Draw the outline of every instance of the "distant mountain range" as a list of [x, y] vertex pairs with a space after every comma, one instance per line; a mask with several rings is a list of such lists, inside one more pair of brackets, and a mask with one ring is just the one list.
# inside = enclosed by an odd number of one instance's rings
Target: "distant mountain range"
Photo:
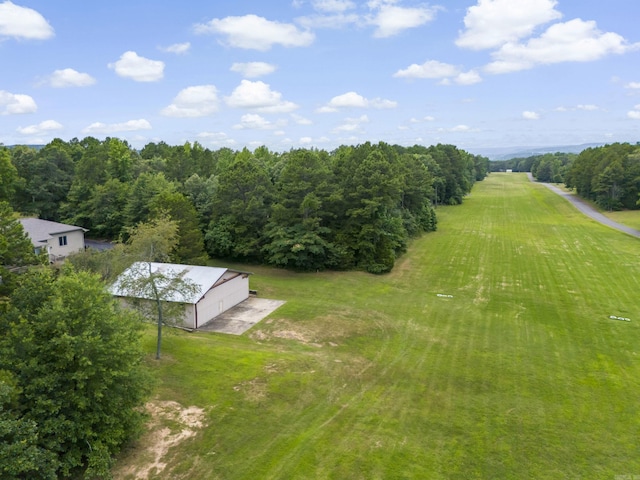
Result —
[[587, 144], [575, 145], [541, 147], [499, 147], [471, 149], [467, 150], [471, 153], [484, 156], [494, 161], [507, 160], [514, 158], [524, 158], [532, 156], [558, 152], [567, 153], [579, 153], [588, 148], [603, 146], [606, 143], [585, 143]]

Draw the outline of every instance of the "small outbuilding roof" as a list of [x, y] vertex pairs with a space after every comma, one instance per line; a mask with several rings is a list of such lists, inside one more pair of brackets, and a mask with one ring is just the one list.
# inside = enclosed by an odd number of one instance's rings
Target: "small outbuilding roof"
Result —
[[41, 246], [42, 243], [45, 243], [55, 235], [72, 232], [80, 230], [87, 233], [87, 229], [77, 226], [39, 219], [37, 218], [21, 218], [19, 220], [22, 225], [24, 230], [31, 240], [34, 247]]
[[[190, 265], [150, 262], [136, 262], [123, 272], [109, 290], [115, 296], [145, 299], [155, 299], [150, 284], [144, 288], [131, 288], [130, 285], [140, 279], [146, 278], [150, 274], [162, 274], [158, 279], [157, 286], [163, 301], [196, 304], [211, 288], [224, 281], [227, 273], [250, 275], [250, 272], [242, 272], [226, 268]], [[183, 280], [189, 287], [183, 290], [171, 288], [178, 280]]]

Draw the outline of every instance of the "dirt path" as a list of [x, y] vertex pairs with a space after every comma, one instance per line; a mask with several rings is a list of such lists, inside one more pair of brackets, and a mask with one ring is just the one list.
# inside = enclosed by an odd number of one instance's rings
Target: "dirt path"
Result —
[[[579, 211], [593, 219], [605, 225], [633, 236], [640, 238], [640, 231], [614, 221], [600, 213], [578, 196], [564, 191], [552, 184], [539, 182], [559, 195], [563, 197], [574, 205]], [[535, 181], [531, 173], [527, 173], [530, 181]]]

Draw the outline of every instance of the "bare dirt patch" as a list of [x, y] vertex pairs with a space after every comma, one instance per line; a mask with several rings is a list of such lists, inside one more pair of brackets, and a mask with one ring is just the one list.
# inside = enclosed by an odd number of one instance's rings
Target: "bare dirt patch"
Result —
[[116, 468], [113, 473], [114, 479], [137, 479], [144, 480], [162, 473], [167, 466], [167, 456], [172, 448], [184, 441], [196, 435], [198, 431], [205, 426], [204, 421], [205, 413], [204, 409], [195, 406], [185, 407], [174, 401], [151, 401], [145, 407], [151, 418], [147, 426], [147, 431], [139, 441], [135, 449], [135, 454], [123, 459], [123, 467]]
[[343, 339], [356, 335], [360, 335], [369, 331], [373, 328], [386, 328], [386, 316], [378, 312], [371, 312], [367, 315], [357, 315], [351, 309], [344, 309], [303, 321], [296, 321], [284, 318], [273, 318], [269, 319], [249, 332], [249, 337], [260, 342], [266, 342], [281, 339], [294, 341], [319, 348], [324, 347], [336, 347], [340, 345]]

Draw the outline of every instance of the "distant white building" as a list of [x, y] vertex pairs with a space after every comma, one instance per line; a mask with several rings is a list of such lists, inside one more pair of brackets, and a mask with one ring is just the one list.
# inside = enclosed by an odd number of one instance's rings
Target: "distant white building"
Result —
[[[224, 268], [150, 262], [137, 262], [127, 269], [116, 281], [110, 289], [111, 293], [120, 299], [126, 305], [129, 299], [137, 299], [151, 302], [155, 298], [150, 285], [142, 289], [136, 288], [134, 292], [125, 285], [130, 285], [136, 280], [150, 274], [160, 273], [165, 280], [157, 287], [162, 301], [182, 304], [184, 308], [182, 327], [196, 329], [206, 324], [222, 313], [245, 300], [249, 297], [249, 273]], [[175, 279], [181, 279], [193, 287], [187, 293], [181, 293], [167, 286]]]
[[49, 256], [51, 262], [61, 260], [71, 254], [84, 250], [85, 246], [84, 235], [88, 230], [81, 227], [33, 218], [21, 218], [19, 220], [30, 239], [34, 247], [36, 254], [46, 252]]

